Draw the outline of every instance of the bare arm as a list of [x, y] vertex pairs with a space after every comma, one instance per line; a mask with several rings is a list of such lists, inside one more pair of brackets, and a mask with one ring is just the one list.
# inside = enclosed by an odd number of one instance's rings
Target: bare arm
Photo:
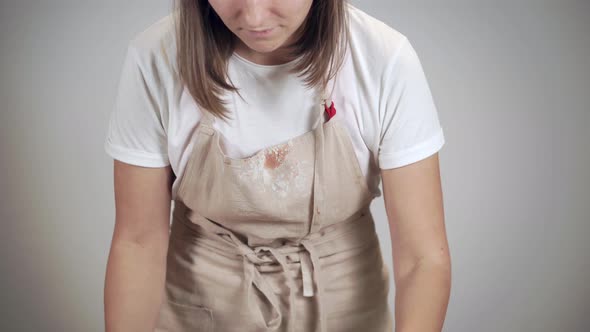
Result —
[[392, 245], [395, 283], [396, 287], [395, 310], [396, 332], [441, 332], [449, 300], [451, 284], [451, 263], [444, 222], [443, 202], [439, 171], [439, 159], [437, 153], [427, 158], [409, 165], [393, 169], [382, 170], [382, 177], [385, 205], [390, 227]]
[[135, 166], [114, 160], [114, 183], [116, 214], [116, 219], [106, 271], [104, 295], [105, 327], [107, 332], [138, 332], [153, 331], [163, 298], [167, 249], [169, 236], [169, 222], [170, 218], [172, 173], [170, 167], [158, 168], [148, 168]]

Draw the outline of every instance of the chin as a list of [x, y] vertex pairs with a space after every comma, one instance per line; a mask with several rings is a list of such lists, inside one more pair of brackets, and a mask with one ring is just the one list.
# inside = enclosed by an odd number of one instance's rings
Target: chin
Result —
[[268, 53], [272, 52], [276, 50], [280, 47], [281, 44], [276, 42], [277, 41], [267, 41], [265, 42], [254, 42], [246, 43], [247, 46], [252, 50], [259, 53]]
[[269, 38], [253, 38], [247, 35], [241, 35], [240, 38], [244, 44], [246, 44], [250, 48], [258, 51], [267, 50], [273, 50], [278, 48], [286, 42], [287, 37], [280, 34], [276, 34]]

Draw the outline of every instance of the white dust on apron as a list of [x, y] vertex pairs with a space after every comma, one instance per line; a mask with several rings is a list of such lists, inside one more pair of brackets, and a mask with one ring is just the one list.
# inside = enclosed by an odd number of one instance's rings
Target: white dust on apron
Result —
[[302, 192], [306, 186], [307, 177], [306, 176], [305, 167], [308, 163], [307, 161], [295, 160], [295, 158], [287, 158], [293, 144], [292, 139], [285, 143], [274, 146], [245, 160], [238, 172], [240, 179], [253, 185], [263, 192], [271, 191], [281, 197], [285, 197], [293, 193]]

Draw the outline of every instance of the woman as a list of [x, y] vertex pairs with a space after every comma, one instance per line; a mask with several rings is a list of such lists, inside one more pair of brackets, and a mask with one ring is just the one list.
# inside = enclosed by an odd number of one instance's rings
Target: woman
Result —
[[381, 179], [393, 248], [396, 295], [396, 331], [441, 331], [450, 288], [450, 263], [444, 229], [438, 158], [444, 139], [434, 103], [417, 55], [404, 35], [342, 0], [246, 1], [233, 0], [179, 1], [177, 10], [140, 33], [130, 43], [104, 148], [114, 159], [116, 221], [105, 283], [106, 331], [393, 331], [392, 313], [387, 303], [389, 272], [383, 262], [369, 204], [381, 194], [378, 187]]

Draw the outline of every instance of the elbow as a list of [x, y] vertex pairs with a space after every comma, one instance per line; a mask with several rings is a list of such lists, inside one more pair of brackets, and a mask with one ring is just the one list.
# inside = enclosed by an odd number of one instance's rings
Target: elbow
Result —
[[415, 264], [415, 269], [426, 269], [430, 271], [438, 271], [443, 274], [448, 274], [450, 277], [451, 267], [451, 259], [450, 255], [447, 249], [441, 248], [436, 252], [431, 253], [433, 254], [426, 255], [418, 259]]
[[451, 280], [451, 272], [452, 268], [450, 255], [442, 250], [440, 251], [429, 255], [425, 255], [415, 259], [411, 264], [408, 264], [409, 268], [407, 268], [402, 272], [394, 274], [396, 284], [402, 284], [405, 280], [409, 279], [418, 274], [426, 274], [436, 278], [446, 283], [450, 284]]

